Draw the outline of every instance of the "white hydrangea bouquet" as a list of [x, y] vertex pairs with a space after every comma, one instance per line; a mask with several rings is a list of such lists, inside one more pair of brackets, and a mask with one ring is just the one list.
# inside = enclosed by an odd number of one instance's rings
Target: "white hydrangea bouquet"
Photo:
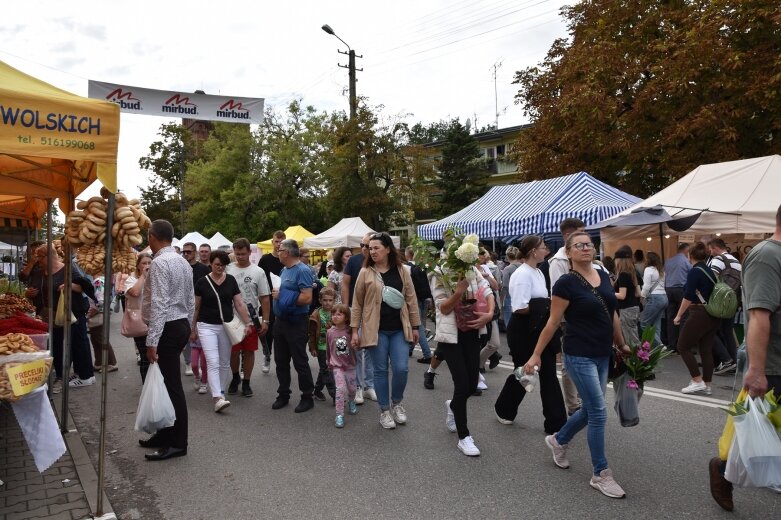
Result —
[[433, 244], [416, 238], [412, 244], [415, 254], [417, 265], [425, 267], [427, 271], [433, 272], [435, 277], [453, 293], [459, 280], [465, 279], [469, 280], [469, 286], [462, 300], [456, 307], [455, 311], [459, 328], [463, 330], [470, 330], [466, 323], [474, 319], [474, 312], [485, 312], [488, 305], [478, 288], [477, 274], [475, 268], [479, 252], [479, 237], [475, 234], [462, 234], [457, 229], [450, 227], [444, 233], [444, 246], [439, 254]]

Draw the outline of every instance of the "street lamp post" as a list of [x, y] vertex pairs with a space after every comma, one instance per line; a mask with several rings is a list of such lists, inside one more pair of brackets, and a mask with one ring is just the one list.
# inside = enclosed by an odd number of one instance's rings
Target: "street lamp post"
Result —
[[[353, 120], [356, 116], [357, 110], [356, 81], [356, 71], [361, 71], [364, 69], [356, 69], [356, 55], [354, 50], [343, 40], [337, 35], [329, 25], [326, 24], [321, 27], [323, 31], [335, 37], [340, 41], [347, 46], [349, 52], [337, 51], [341, 54], [348, 55], [348, 65], [346, 66], [338, 64], [339, 67], [348, 69], [349, 77], [349, 93], [350, 119]], [[357, 57], [363, 58], [362, 55]]]

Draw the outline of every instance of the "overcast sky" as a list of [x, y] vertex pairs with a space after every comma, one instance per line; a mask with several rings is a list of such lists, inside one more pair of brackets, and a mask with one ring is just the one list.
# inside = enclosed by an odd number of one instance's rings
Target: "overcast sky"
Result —
[[[326, 23], [363, 58], [358, 60], [358, 96], [368, 96], [370, 105], [384, 105], [385, 115], [411, 114], [407, 121], [428, 123], [457, 116], [481, 127], [495, 121], [493, 64], [502, 63], [496, 72], [500, 128], [526, 122], [521, 109], [512, 102], [518, 87], [511, 84], [515, 71], [542, 61], [553, 40], [566, 34], [558, 9], [572, 0], [492, 0], [294, 1], [225, 1], [179, 0], [145, 1], [29, 0], [3, 3], [3, 22], [0, 26], [0, 60], [65, 90], [86, 96], [89, 79], [164, 90], [201, 91], [211, 94], [265, 98], [267, 106], [281, 107], [297, 97], [321, 110], [347, 110], [347, 70], [336, 66], [348, 62], [337, 51], [345, 46], [319, 28]], [[138, 167], [138, 158], [147, 154], [161, 124], [170, 119], [122, 113], [119, 150], [119, 188], [136, 197], [139, 185], [147, 185], [149, 174]], [[94, 185], [87, 195], [97, 191]]]

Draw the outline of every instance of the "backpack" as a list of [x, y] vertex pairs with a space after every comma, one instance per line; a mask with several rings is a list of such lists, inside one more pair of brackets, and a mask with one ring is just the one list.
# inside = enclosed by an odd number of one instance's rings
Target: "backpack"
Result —
[[736, 260], [731, 260], [723, 254], [716, 257], [722, 260], [725, 267], [720, 274], [720, 280], [725, 283], [735, 292], [739, 303], [741, 298], [741, 288], [742, 284], [741, 277], [741, 272], [732, 266], [738, 261]]
[[411, 276], [416, 294], [416, 298], [420, 301], [432, 298], [431, 290], [428, 282], [428, 278], [424, 270], [415, 264], [409, 263]]
[[[714, 280], [711, 273], [709, 273], [704, 269], [698, 266], [697, 269], [701, 270], [710, 280], [714, 282], [714, 287], [708, 302], [701, 302], [705, 305], [706, 312], [713, 317], [723, 319], [730, 319], [734, 317], [738, 307], [738, 302], [736, 293], [728, 284], [718, 279]], [[698, 296], [702, 301], [702, 297], [698, 291]]]

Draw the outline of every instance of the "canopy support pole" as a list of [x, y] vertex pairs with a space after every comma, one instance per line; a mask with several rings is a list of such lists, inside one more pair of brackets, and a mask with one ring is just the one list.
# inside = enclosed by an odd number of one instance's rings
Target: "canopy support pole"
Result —
[[[47, 221], [46, 244], [46, 252], [47, 266], [46, 270], [47, 288], [47, 293], [45, 296], [47, 316], [43, 318], [47, 320], [49, 339], [49, 348], [52, 349], [53, 340], [54, 320], [53, 322], [54, 312], [52, 304], [54, 298], [53, 277], [51, 270], [52, 231], [53, 216], [52, 215], [52, 209], [53, 199], [47, 199]], [[54, 380], [56, 376], [50, 378], [50, 382]], [[52, 389], [50, 384], [49, 390], [50, 396]], [[38, 231], [36, 228], [36, 236]]]
[[113, 226], [115, 203], [115, 195], [110, 192], [107, 203], [107, 207], [104, 270], [103, 297], [102, 308], [103, 312], [102, 337], [102, 361], [101, 365], [103, 377], [101, 379], [100, 430], [96, 516], [103, 517], [103, 492], [105, 476], [106, 430], [106, 417], [108, 377], [106, 377], [108, 370], [108, 352], [110, 337], [111, 302], [112, 272], [112, 265], [113, 239], [111, 231]]
[[61, 418], [60, 427], [63, 434], [68, 433], [67, 419], [68, 415], [69, 380], [71, 359], [71, 334], [72, 326], [70, 318], [72, 311], [72, 267], [70, 245], [66, 239], [61, 242], [64, 255], [64, 277], [63, 290], [59, 297], [65, 299], [65, 316], [63, 328], [62, 380], [62, 388], [61, 392], [62, 396]]
[[661, 255], [662, 262], [666, 261], [665, 260], [665, 255], [664, 240], [665, 240], [663, 232], [663, 224], [659, 222], [659, 235], [660, 239]]

